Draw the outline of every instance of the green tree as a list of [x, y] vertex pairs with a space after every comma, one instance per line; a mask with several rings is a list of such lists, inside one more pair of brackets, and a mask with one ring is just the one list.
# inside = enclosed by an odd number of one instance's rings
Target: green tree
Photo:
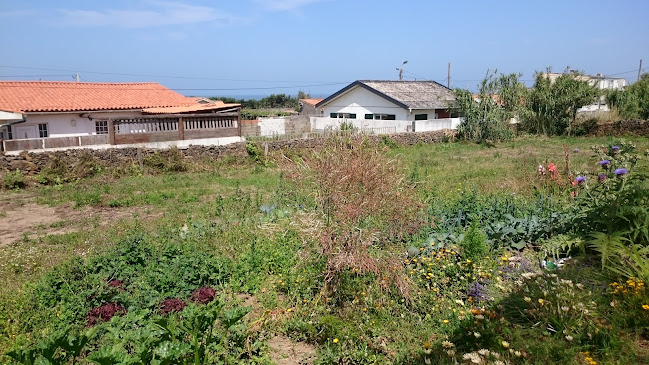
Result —
[[630, 86], [625, 90], [613, 90], [607, 93], [606, 99], [610, 107], [616, 109], [619, 114], [624, 118], [629, 119], [642, 119], [649, 120], [649, 74], [646, 73], [642, 75], [641, 79]]
[[584, 80], [581, 73], [576, 72], [564, 73], [553, 81], [549, 78], [550, 69], [545, 73], [536, 72], [535, 83], [529, 94], [527, 110], [523, 123], [523, 128], [532, 133], [550, 135], [570, 134], [572, 124], [576, 118], [578, 108], [594, 103], [600, 94], [597, 87]]
[[479, 85], [479, 93], [476, 100], [470, 91], [461, 89], [455, 89], [456, 105], [464, 119], [458, 128], [458, 137], [480, 143], [490, 140], [509, 140], [513, 135], [507, 124], [511, 118], [518, 117], [524, 110], [527, 91], [524, 84], [519, 79], [521, 75], [517, 74], [497, 74], [497, 71], [488, 71], [486, 76]]

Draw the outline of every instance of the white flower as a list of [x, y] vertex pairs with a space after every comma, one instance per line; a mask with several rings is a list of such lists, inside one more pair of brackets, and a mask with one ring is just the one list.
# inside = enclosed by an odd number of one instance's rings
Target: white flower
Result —
[[569, 335], [565, 336], [565, 339], [570, 342], [571, 341], [573, 340], [573, 337]]
[[477, 338], [481, 337], [481, 334], [478, 332], [474, 332], [473, 335]]
[[570, 308], [566, 306], [563, 306], [561, 307], [562, 311], [567, 312], [568, 312]]
[[486, 349], [481, 349], [477, 352], [481, 355], [484, 356], [488, 356], [490, 353], [490, 351]]
[[453, 347], [455, 346], [452, 342], [448, 341], [443, 341], [442, 343], [443, 347], [448, 349]]

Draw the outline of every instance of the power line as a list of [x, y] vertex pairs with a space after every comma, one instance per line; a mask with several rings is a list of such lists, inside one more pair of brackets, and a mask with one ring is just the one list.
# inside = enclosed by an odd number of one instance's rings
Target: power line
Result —
[[[319, 84], [301, 85], [283, 86], [261, 87], [235, 88], [166, 88], [168, 89], [178, 91], [228, 91], [251, 90], [263, 90], [284, 89], [318, 87], [348, 84], [348, 82], [343, 83], [329, 83]], [[100, 90], [111, 89], [128, 91], [135, 90], [162, 90], [158, 87], [134, 87], [124, 88], [124, 85], [120, 85], [116, 84], [112, 87], [109, 85], [113, 83], [103, 83], [108, 85], [105, 85], [100, 89], [93, 86], [82, 83], [66, 82], [66, 85], [41, 85], [40, 88], [47, 89], [55, 89], [68, 88], [70, 84], [75, 84], [75, 89], [96, 90]], [[23, 85], [3, 85], [2, 88], [8, 88], [12, 87], [19, 88], [23, 87]], [[50, 82], [58, 82], [56, 81], [47, 81]]]
[[0, 77], [64, 77], [71, 76], [66, 74], [67, 75], [0, 75]]
[[213, 78], [205, 77], [174, 76], [168, 75], [132, 74], [134, 73], [118, 73], [108, 72], [92, 71], [70, 70], [62, 69], [44, 68], [26, 67], [22, 66], [0, 65], [0, 68], [25, 69], [31, 70], [54, 71], [61, 72], [84, 73], [105, 75], [126, 76], [160, 78], [184, 79], [193, 80], [227, 81], [242, 82], [257, 82], [274, 83], [303, 82], [311, 82], [320, 83], [325, 81], [284, 80], [264, 80], [242, 79]]

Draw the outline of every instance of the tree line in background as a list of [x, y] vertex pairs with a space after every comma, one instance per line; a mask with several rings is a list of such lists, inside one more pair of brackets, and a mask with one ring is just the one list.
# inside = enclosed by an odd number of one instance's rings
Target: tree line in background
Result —
[[283, 94], [272, 94], [259, 100], [255, 99], [238, 99], [230, 97], [210, 97], [211, 100], [221, 100], [226, 103], [236, 103], [241, 104], [242, 109], [269, 109], [273, 108], [298, 109], [299, 99], [310, 98], [309, 94], [299, 90], [298, 95], [294, 96]]
[[521, 130], [532, 134], [555, 135], [574, 134], [578, 108], [597, 103], [603, 98], [612, 109], [623, 119], [649, 119], [649, 74], [644, 74], [640, 80], [624, 90], [602, 90], [581, 77], [583, 73], [575, 72], [564, 73], [552, 81], [546, 73], [536, 72], [534, 86], [528, 89], [520, 79], [520, 74], [504, 74], [489, 70], [486, 77], [479, 85], [478, 95], [474, 96], [469, 90], [455, 89], [457, 107], [464, 120], [458, 128], [458, 137], [477, 142], [508, 140], [514, 135], [508, 125], [512, 118], [517, 118]]

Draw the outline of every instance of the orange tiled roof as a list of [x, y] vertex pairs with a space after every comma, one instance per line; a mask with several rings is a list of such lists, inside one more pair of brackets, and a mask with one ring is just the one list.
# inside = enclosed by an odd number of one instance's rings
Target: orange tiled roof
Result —
[[167, 114], [186, 113], [206, 111], [219, 110], [224, 109], [237, 108], [241, 106], [241, 104], [227, 104], [220, 100], [207, 104], [195, 104], [187, 106], [172, 107], [168, 107], [146, 108], [142, 110], [144, 113], [153, 114]]
[[50, 112], [73, 111], [114, 110], [139, 109], [153, 107], [163, 107], [193, 105], [194, 101], [157, 83], [89, 83], [37, 81], [0, 81], [0, 110], [16, 112]]
[[299, 100], [310, 105], [314, 106], [318, 103], [325, 99], [319, 98], [311, 98], [309, 99], [301, 99]]

